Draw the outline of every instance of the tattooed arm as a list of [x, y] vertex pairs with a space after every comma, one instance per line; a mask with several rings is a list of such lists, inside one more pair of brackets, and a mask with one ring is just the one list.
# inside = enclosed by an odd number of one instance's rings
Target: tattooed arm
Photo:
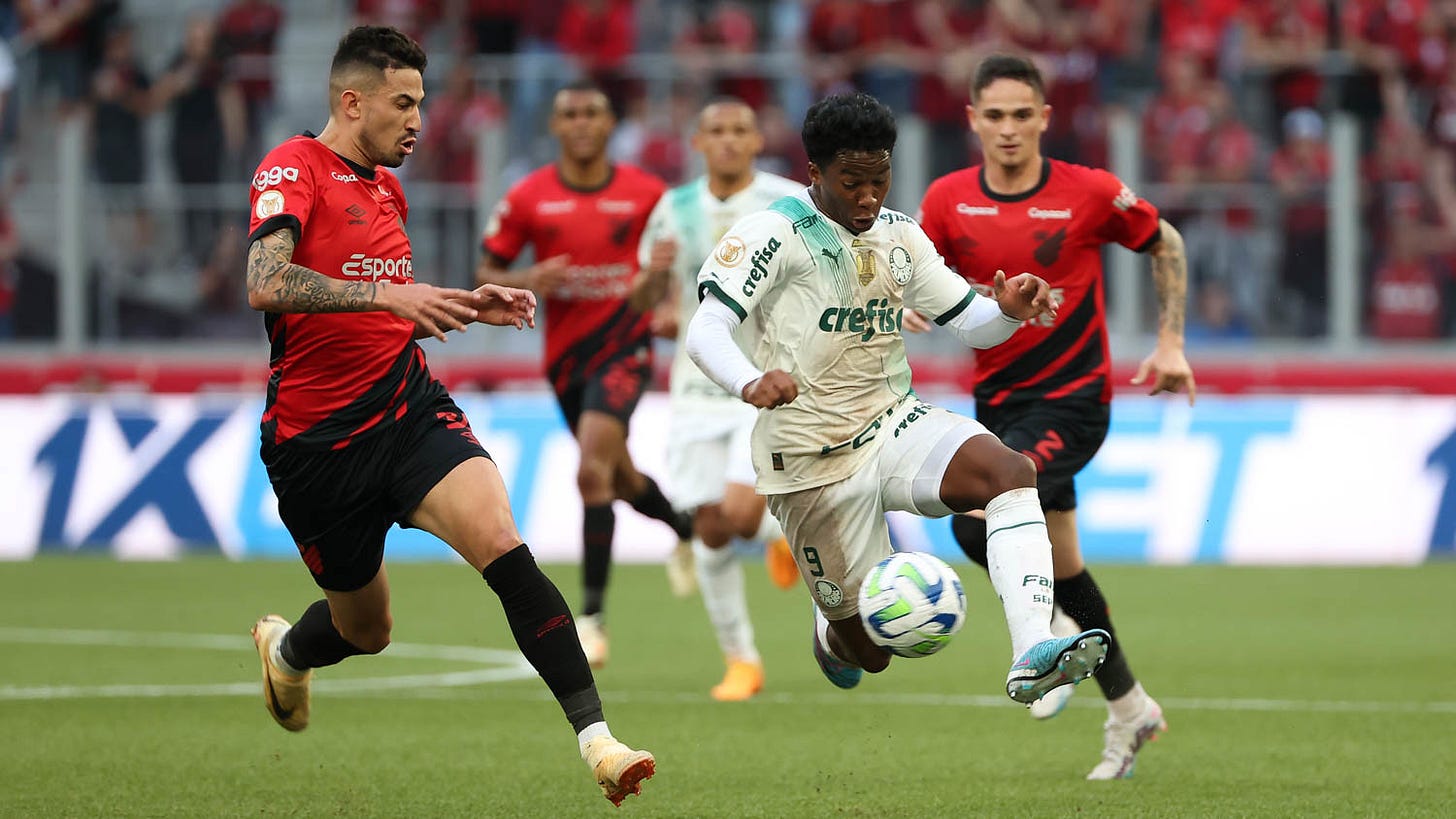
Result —
[[416, 337], [433, 336], [444, 341], [446, 332], [461, 329], [479, 316], [471, 305], [478, 299], [471, 291], [436, 287], [422, 283], [396, 284], [380, 281], [347, 281], [330, 277], [292, 262], [296, 241], [291, 228], [281, 228], [253, 242], [248, 252], [247, 279], [249, 306], [256, 310], [279, 313], [314, 313], [388, 311], [417, 324]]
[[1131, 383], [1143, 384], [1150, 374], [1153, 378], [1149, 393], [1187, 391], [1190, 406], [1196, 398], [1196, 386], [1191, 368], [1184, 354], [1184, 335], [1187, 295], [1187, 261], [1184, 241], [1178, 230], [1165, 220], [1160, 220], [1160, 237], [1150, 250], [1152, 272], [1159, 305], [1159, 323], [1156, 349], [1141, 364]]

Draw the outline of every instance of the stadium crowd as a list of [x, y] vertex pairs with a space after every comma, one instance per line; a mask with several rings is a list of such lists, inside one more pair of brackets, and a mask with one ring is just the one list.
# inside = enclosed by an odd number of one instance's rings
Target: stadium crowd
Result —
[[[421, 255], [449, 246], [468, 263], [450, 283], [465, 282], [480, 228], [469, 189], [486, 181], [476, 150], [481, 129], [498, 128], [508, 146], [499, 189], [549, 158], [550, 141], [542, 139], [545, 107], [556, 87], [585, 74], [607, 89], [621, 118], [611, 152], [675, 184], [695, 173], [685, 137], [703, 100], [720, 93], [741, 97], [757, 110], [767, 143], [761, 167], [796, 179], [806, 178], [797, 126], [811, 101], [848, 88], [866, 90], [925, 128], [925, 179], [965, 166], [975, 154], [964, 116], [970, 70], [982, 56], [1000, 49], [1032, 54], [1050, 80], [1047, 155], [1097, 166], [1110, 162], [1109, 121], [1130, 115], [1139, 123], [1142, 166], [1131, 173], [1187, 236], [1193, 284], [1190, 342], [1326, 335], [1331, 117], [1348, 113], [1359, 124], [1362, 334], [1379, 339], [1439, 339], [1456, 335], [1456, 0], [530, 0], [348, 0], [323, 4], [243, 0], [189, 3], [180, 36], [165, 49], [138, 46], [143, 27], [177, 9], [139, 0], [14, 0], [0, 4], [0, 181], [0, 338], [54, 336], [54, 259], [9, 216], [37, 169], [29, 161], [69, 116], [89, 121], [91, 178], [107, 224], [92, 227], [106, 253], [92, 253], [99, 303], [89, 331], [93, 338], [262, 337], [241, 296], [244, 184], [269, 137], [319, 126], [280, 104], [287, 27], [318, 20], [317, 7], [334, 6], [330, 32], [351, 21], [383, 22], [414, 34], [437, 58], [429, 66], [425, 135], [405, 182], [433, 190], [412, 193]], [[158, 209], [156, 190], [177, 191], [175, 208]]]

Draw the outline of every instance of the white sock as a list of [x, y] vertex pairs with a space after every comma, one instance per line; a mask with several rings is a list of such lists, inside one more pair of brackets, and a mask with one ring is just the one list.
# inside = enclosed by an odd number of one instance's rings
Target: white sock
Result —
[[1147, 696], [1141, 684], [1137, 683], [1132, 689], [1120, 697], [1108, 701], [1109, 715], [1115, 720], [1121, 722], [1129, 722], [1136, 718], [1146, 706]]
[[841, 662], [858, 666], [856, 662], [841, 657], [833, 648], [829, 636], [830, 624], [822, 611], [816, 605], [814, 609], [815, 625], [821, 644], [830, 655]]
[[600, 721], [589, 725], [578, 733], [579, 747], [583, 759], [587, 759], [587, 744], [592, 740], [604, 737], [610, 737], [611, 735], [606, 722]]
[[752, 626], [748, 613], [743, 568], [730, 543], [719, 549], [708, 548], [699, 537], [694, 537], [692, 541], [695, 568], [704, 605], [717, 637], [721, 649], [726, 657], [753, 662], [761, 662], [755, 644]]
[[1050, 626], [1053, 604], [1053, 573], [1050, 542], [1037, 491], [1034, 487], [1013, 489], [992, 499], [986, 506], [988, 567], [991, 581], [1002, 602], [1011, 640], [1014, 660], [1036, 643], [1052, 637]]
[[270, 649], [270, 657], [272, 665], [284, 674], [291, 677], [296, 677], [304, 675], [307, 671], [297, 669], [290, 665], [283, 657], [281, 653], [282, 638], [274, 642]]
[[778, 521], [768, 510], [764, 508], [759, 526], [753, 538], [766, 545], [784, 537], [782, 528]]

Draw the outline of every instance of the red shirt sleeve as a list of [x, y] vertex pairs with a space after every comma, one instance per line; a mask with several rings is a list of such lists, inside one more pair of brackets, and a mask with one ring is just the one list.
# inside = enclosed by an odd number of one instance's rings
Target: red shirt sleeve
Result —
[[946, 238], [943, 218], [942, 191], [944, 187], [938, 180], [928, 187], [916, 217], [922, 228], [935, 246], [940, 255], [949, 259], [946, 253], [945, 242]]
[[482, 246], [485, 251], [507, 263], [513, 262], [531, 239], [530, 215], [532, 210], [522, 190], [522, 184], [512, 188], [495, 208], [485, 229], [482, 240]]
[[1104, 170], [1096, 169], [1091, 171], [1090, 180], [1094, 206], [1105, 208], [1105, 212], [1096, 229], [1098, 235], [1104, 242], [1115, 242], [1135, 251], [1147, 250], [1146, 245], [1153, 240], [1159, 229], [1160, 215], [1155, 206], [1135, 193], [1111, 173]]
[[316, 194], [311, 168], [294, 141], [290, 140], [276, 148], [263, 158], [253, 178], [250, 193], [251, 206], [249, 240], [253, 241], [282, 227], [291, 227], [301, 236], [309, 221]]

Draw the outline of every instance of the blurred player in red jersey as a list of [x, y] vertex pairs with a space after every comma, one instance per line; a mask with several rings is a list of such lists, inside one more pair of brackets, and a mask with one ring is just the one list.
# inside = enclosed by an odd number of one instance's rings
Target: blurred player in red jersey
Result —
[[[666, 291], [674, 244], [667, 240], [652, 247], [655, 275], [639, 271], [637, 248], [651, 212], [666, 184], [639, 168], [608, 160], [607, 145], [616, 121], [605, 92], [587, 81], [561, 88], [554, 100], [549, 129], [561, 146], [558, 160], [529, 174], [510, 190], [492, 215], [483, 238], [484, 255], [476, 271], [476, 281], [532, 290], [544, 300], [546, 323], [546, 371], [562, 412], [581, 450], [577, 484], [584, 508], [583, 603], [576, 625], [589, 661], [599, 669], [608, 656], [603, 613], [615, 525], [614, 500], [627, 500], [636, 511], [671, 525], [681, 541], [668, 563], [670, 581], [678, 595], [690, 594], [695, 585], [691, 547], [692, 517], [674, 509], [653, 479], [637, 470], [627, 449], [628, 422], [652, 376], [650, 311]], [[521, 269], [507, 270], [528, 243], [534, 247], [537, 263]]]
[[[976, 417], [1007, 444], [1032, 458], [1038, 468], [1038, 488], [1053, 547], [1057, 634], [1100, 627], [1115, 636], [1097, 680], [1110, 704], [1103, 760], [1088, 775], [1091, 780], [1129, 776], [1139, 747], [1165, 728], [1161, 710], [1134, 679], [1114, 632], [1104, 597], [1084, 565], [1077, 537], [1075, 475], [1096, 453], [1108, 431], [1111, 390], [1101, 248], [1112, 242], [1150, 255], [1159, 308], [1157, 349], [1142, 362], [1132, 383], [1149, 385], [1149, 393], [1186, 391], [1191, 405], [1195, 394], [1194, 376], [1183, 352], [1187, 269], [1183, 238], [1157, 211], [1108, 172], [1043, 157], [1039, 144], [1051, 114], [1039, 71], [1026, 59], [998, 54], [983, 61], [974, 77], [967, 119], [982, 144], [983, 164], [943, 176], [931, 184], [921, 205], [920, 222], [948, 264], [978, 287], [987, 287], [986, 271], [1032, 272], [1046, 279], [1061, 302], [1055, 321], [1033, 320], [1004, 344], [977, 352], [975, 371]], [[961, 514], [951, 519], [956, 540], [973, 560], [986, 566], [986, 521]], [[1065, 686], [1033, 705], [1033, 715], [1046, 719], [1059, 711], [1073, 688]]]
[[404, 191], [391, 171], [413, 152], [421, 126], [425, 54], [415, 42], [391, 27], [355, 27], [341, 40], [329, 73], [330, 119], [321, 134], [292, 137], [267, 154], [254, 177], [247, 279], [250, 306], [263, 312], [273, 351], [260, 448], [282, 519], [324, 595], [291, 626], [278, 615], [264, 616], [252, 629], [263, 670], [265, 706], [277, 722], [293, 732], [308, 726], [311, 671], [354, 655], [379, 653], [389, 644], [392, 620], [383, 554], [386, 533], [393, 523], [429, 531], [453, 547], [497, 593], [521, 651], [542, 676], [578, 733], [579, 748], [608, 799], [618, 804], [655, 770], [652, 754], [630, 749], [612, 737], [603, 718], [601, 702], [563, 596], [537, 566], [517, 530], [501, 475], [446, 390], [431, 375], [416, 339], [462, 330], [472, 321], [521, 328], [534, 325], [535, 297], [529, 291], [487, 284], [474, 291], [440, 288], [414, 281]]

